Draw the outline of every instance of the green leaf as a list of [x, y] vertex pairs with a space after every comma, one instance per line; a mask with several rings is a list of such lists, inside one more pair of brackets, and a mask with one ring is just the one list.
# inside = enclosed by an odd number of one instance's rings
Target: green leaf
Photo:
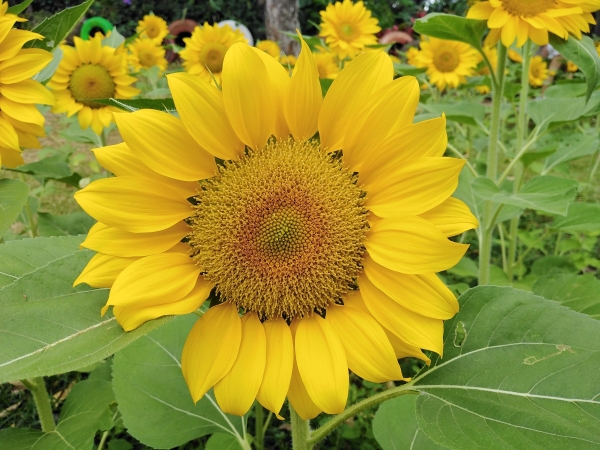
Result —
[[415, 76], [422, 73], [426, 72], [427, 68], [418, 68], [408, 64], [400, 63], [393, 63], [394, 67], [395, 73], [399, 74], [403, 76]]
[[554, 273], [537, 280], [533, 287], [533, 292], [548, 299], [557, 301], [562, 305], [580, 313], [586, 314], [595, 319], [600, 319], [600, 281], [591, 274], [581, 275], [562, 273]]
[[4, 235], [6, 231], [14, 222], [17, 218], [27, 200], [29, 192], [29, 188], [27, 184], [21, 181], [12, 179], [0, 179], [0, 236]]
[[65, 215], [54, 215], [44, 212], [38, 212], [38, 229], [40, 236], [46, 237], [53, 236], [65, 236], [72, 235], [87, 234], [90, 228], [97, 222], [85, 212], [77, 212]]
[[441, 39], [461, 41], [466, 43], [481, 51], [481, 41], [484, 33], [487, 28], [486, 21], [474, 20], [448, 14], [435, 13], [431, 13], [422, 18], [416, 20], [414, 26], [414, 30], [420, 34], [435, 37]]
[[[600, 385], [597, 381], [600, 364], [600, 322], [531, 293], [507, 287], [481, 286], [470, 290], [458, 299], [462, 309], [453, 319], [445, 322], [444, 357], [433, 357], [431, 366], [415, 380], [413, 388], [422, 392], [416, 403], [418, 426], [435, 442], [453, 449], [508, 449], [541, 448], [551, 450], [600, 448], [600, 435], [597, 431], [600, 418]], [[463, 330], [466, 336], [462, 342], [455, 342], [456, 330]]]
[[381, 404], [378, 409], [372, 422], [373, 432], [375, 438], [383, 450], [406, 450], [410, 449], [425, 450], [440, 450], [446, 448], [437, 444], [428, 437], [419, 427], [417, 421], [415, 407], [417, 396], [408, 394], [392, 399]]
[[132, 112], [141, 109], [151, 109], [169, 112], [176, 110], [173, 99], [172, 98], [156, 99], [115, 99], [112, 98], [108, 99], [98, 99], [93, 101], [111, 106], [117, 107], [126, 111]]
[[194, 314], [179, 317], [116, 354], [113, 363], [113, 386], [125, 426], [130, 434], [146, 445], [158, 448], [170, 448], [182, 445], [190, 440], [212, 433], [225, 433], [241, 440], [242, 426], [242, 419], [222, 413], [216, 405], [212, 391], [207, 394], [195, 405], [183, 378], [180, 365], [182, 349], [188, 333], [198, 317]]
[[600, 204], [594, 203], [588, 203], [574, 202], [569, 205], [567, 213], [565, 217], [556, 217], [551, 225], [555, 229], [570, 233], [578, 233], [582, 232], [593, 233], [600, 231]]
[[25, 164], [11, 170], [32, 175], [40, 179], [52, 179], [66, 183], [75, 187], [79, 187], [78, 183], [81, 178], [78, 174], [74, 174], [68, 163], [68, 155], [64, 154], [57, 154], [31, 163]]
[[460, 277], [465, 278], [471, 277], [476, 279], [478, 276], [478, 263], [465, 255], [455, 266], [447, 270], [448, 272]]
[[18, 379], [57, 374], [77, 369], [106, 358], [171, 319], [167, 317], [149, 322], [131, 332], [124, 332], [110, 312], [101, 318], [100, 311], [108, 298], [108, 289], [92, 289], [86, 285], [72, 286], [73, 282], [92, 256], [94, 252], [79, 249], [83, 236], [68, 237], [28, 239], [8, 242], [0, 246], [0, 281], [3, 286], [0, 290], [0, 305], [2, 316], [11, 320], [0, 320], [0, 383]]
[[12, 6], [8, 8], [7, 13], [17, 15], [21, 13], [31, 4], [33, 0], [26, 0], [21, 3]]
[[579, 97], [585, 95], [587, 87], [585, 83], [575, 82], [563, 82], [559, 84], [554, 84], [550, 86], [546, 89], [544, 93], [545, 97], [554, 98], [570, 98]]
[[77, 6], [67, 8], [52, 16], [45, 19], [32, 30], [32, 31], [40, 34], [45, 37], [43, 40], [34, 40], [25, 44], [23, 48], [39, 48], [50, 51], [57, 47], [73, 30], [80, 22], [94, 1], [95, 0], [88, 0]]
[[45, 433], [39, 430], [29, 429], [9, 428], [0, 432], [0, 448], [8, 448], [12, 450], [85, 449], [92, 449], [94, 442], [94, 438], [98, 430], [104, 431], [114, 427], [110, 406], [114, 403], [114, 396], [110, 382], [86, 380], [76, 384], [70, 392], [62, 408], [60, 420], [54, 431]]
[[579, 119], [579, 118], [598, 114], [598, 109], [600, 102], [600, 92], [595, 92], [587, 104], [585, 98], [543, 98], [529, 101], [527, 105], [527, 112], [542, 131], [552, 123], [569, 122]]
[[550, 38], [550, 44], [565, 58], [576, 64], [584, 75], [587, 84], [586, 101], [590, 99], [591, 95], [598, 85], [600, 81], [600, 58], [597, 52], [592, 39], [587, 36], [582, 36], [581, 40], [571, 37], [566, 41], [551, 33]]
[[552, 256], [546, 256], [535, 260], [531, 267], [531, 273], [537, 277], [542, 277], [552, 272], [557, 273], [559, 272], [564, 273], [576, 273], [579, 271], [573, 262], [567, 257], [550, 255]]
[[518, 193], [512, 194], [502, 191], [488, 178], [482, 177], [473, 180], [472, 184], [475, 194], [485, 200], [489, 200], [495, 203], [516, 206], [522, 208], [527, 208], [552, 214], [566, 215], [569, 203], [574, 200], [578, 183], [574, 180], [546, 175], [534, 177], [530, 180], [522, 187]]
[[567, 141], [561, 144], [556, 151], [546, 159], [542, 173], [542, 176], [546, 174], [558, 165], [583, 157], [591, 155], [596, 153], [600, 141], [596, 135], [576, 135]]
[[321, 87], [322, 93], [322, 95], [324, 98], [333, 81], [332, 79], [319, 79]]
[[476, 178], [469, 169], [465, 166], [460, 173], [458, 186], [453, 195], [453, 196], [466, 203], [471, 211], [478, 219], [480, 223], [482, 222], [484, 207], [484, 203], [481, 197], [477, 195], [473, 189], [473, 183]]
[[443, 113], [445, 113], [448, 120], [471, 125], [477, 125], [477, 123], [483, 121], [485, 114], [485, 107], [480, 103], [465, 101], [447, 104], [426, 104], [422, 105], [424, 109], [439, 116]]
[[243, 450], [239, 443], [237, 439], [233, 436], [229, 434], [221, 433], [215, 433], [210, 437], [206, 443], [205, 450]]

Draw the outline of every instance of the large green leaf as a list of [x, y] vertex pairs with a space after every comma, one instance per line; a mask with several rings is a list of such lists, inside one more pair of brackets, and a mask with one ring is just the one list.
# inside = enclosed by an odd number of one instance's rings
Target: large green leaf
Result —
[[600, 60], [592, 39], [587, 36], [582, 36], [581, 40], [571, 37], [566, 41], [553, 34], [550, 34], [550, 43], [562, 56], [576, 64], [585, 76], [587, 86], [586, 101], [588, 100], [600, 81]]
[[0, 383], [17, 379], [62, 373], [92, 364], [109, 356], [170, 319], [164, 318], [149, 322], [132, 332], [124, 332], [111, 314], [100, 317], [100, 310], [105, 303], [108, 295], [108, 289], [93, 289], [83, 284], [73, 289], [72, 284], [94, 252], [78, 249], [83, 236], [28, 239], [8, 242], [0, 246], [0, 270], [1, 274], [0, 306], [4, 320], [0, 320]]
[[598, 149], [599, 142], [600, 142], [597, 135], [580, 135], [569, 140], [558, 147], [557, 151], [550, 155], [545, 161], [542, 175], [544, 175], [558, 165], [583, 157], [595, 154]]
[[600, 281], [591, 274], [584, 275], [580, 275], [565, 273], [554, 273], [538, 279], [533, 287], [533, 292], [548, 299], [554, 300], [571, 309], [588, 315], [596, 319], [600, 319]]
[[230, 434], [220, 433], [215, 433], [210, 437], [206, 443], [205, 450], [243, 450], [236, 438]]
[[465, 101], [460, 102], [433, 104], [426, 104], [420, 105], [429, 112], [434, 113], [435, 117], [439, 117], [443, 113], [445, 114], [448, 120], [471, 125], [476, 125], [484, 120], [485, 112], [485, 107], [480, 103]]
[[12, 170], [32, 175], [39, 179], [52, 179], [64, 182], [75, 187], [79, 187], [79, 182], [81, 176], [73, 172], [68, 163], [68, 155], [64, 154], [57, 154], [34, 162], [22, 165]]
[[17, 15], [24, 11], [32, 2], [34, 0], [26, 0], [21, 3], [12, 6], [8, 8], [7, 13], [13, 14]]
[[598, 425], [600, 418], [600, 340], [600, 322], [533, 294], [507, 287], [481, 286], [470, 290], [459, 298], [461, 309], [455, 317], [445, 323], [444, 357], [433, 357], [431, 366], [415, 380], [413, 387], [422, 393], [417, 400], [416, 408], [419, 427], [438, 444], [454, 449], [526, 449], [537, 448], [551, 450], [600, 448]]
[[595, 92], [587, 104], [585, 98], [543, 98], [529, 101], [527, 105], [527, 112], [535, 123], [543, 130], [552, 123], [561, 122], [568, 122], [576, 120], [582, 117], [598, 114], [598, 109], [600, 102], [600, 92]]
[[86, 234], [96, 221], [86, 213], [82, 211], [64, 215], [53, 215], [49, 213], [41, 212], [38, 213], [38, 230], [41, 236], [62, 236]]
[[18, 180], [10, 179], [0, 179], [0, 238], [17, 218], [27, 200], [29, 192], [29, 188], [26, 183]]
[[110, 382], [86, 380], [76, 384], [70, 392], [62, 409], [60, 420], [54, 431], [45, 433], [35, 429], [29, 429], [9, 428], [0, 432], [0, 448], [15, 450], [61, 450], [66, 449], [89, 450], [93, 448], [94, 438], [98, 430], [107, 430], [113, 427], [113, 414], [110, 407], [114, 402], [114, 395]]
[[77, 6], [67, 8], [48, 18], [46, 18], [31, 31], [41, 34], [45, 38], [42, 40], [33, 40], [24, 45], [24, 48], [40, 48], [46, 50], [51, 51], [56, 47], [69, 35], [82, 19], [94, 1], [95, 0], [88, 0]]
[[480, 177], [473, 180], [472, 187], [475, 194], [485, 200], [500, 204], [510, 205], [522, 208], [527, 208], [552, 214], [566, 215], [570, 201], [574, 200], [578, 184], [576, 181], [570, 179], [545, 175], [547, 176], [538, 176], [531, 179], [515, 194], [508, 193], [501, 190], [490, 180], [484, 177]]
[[472, 46], [481, 51], [481, 41], [487, 26], [485, 21], [469, 19], [449, 14], [431, 13], [422, 18], [415, 20], [414, 28], [419, 34], [435, 37], [440, 39], [453, 40], [464, 42]]
[[241, 439], [242, 429], [242, 419], [222, 413], [216, 405], [212, 391], [207, 394], [195, 405], [183, 378], [180, 363], [182, 349], [188, 333], [198, 317], [193, 315], [179, 317], [163, 327], [149, 334], [115, 355], [113, 366], [113, 384], [120, 411], [129, 433], [144, 444], [157, 448], [173, 448], [204, 435], [219, 432]]
[[600, 231], [600, 204], [594, 203], [573, 202], [569, 206], [567, 213], [565, 217], [557, 217], [552, 224], [552, 227], [559, 230], [570, 233], [576, 233], [583, 232], [594, 233]]

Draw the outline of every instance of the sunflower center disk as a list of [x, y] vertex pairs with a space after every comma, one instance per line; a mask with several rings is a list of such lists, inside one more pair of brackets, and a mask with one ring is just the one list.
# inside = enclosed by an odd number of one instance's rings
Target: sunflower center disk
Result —
[[345, 23], [341, 25], [340, 30], [341, 31], [340, 36], [342, 39], [347, 41], [351, 41], [358, 37], [357, 35], [358, 35], [357, 31], [353, 25]]
[[142, 66], [147, 67], [152, 67], [157, 64], [156, 63], [156, 58], [154, 54], [150, 51], [146, 50], [143, 50], [139, 52], [139, 59], [141, 63]]
[[223, 44], [217, 43], [208, 43], [203, 46], [199, 56], [200, 62], [204, 65], [213, 73], [220, 73], [222, 69], [224, 57], [227, 49]]
[[106, 105], [92, 101], [94, 99], [102, 99], [114, 97], [115, 91], [115, 84], [112, 77], [105, 67], [94, 64], [85, 64], [76, 69], [71, 75], [70, 84], [70, 89], [72, 94], [76, 101], [92, 108], [100, 108]]
[[262, 151], [251, 152], [239, 161], [225, 164], [216, 177], [203, 183], [201, 192], [196, 199], [198, 203], [190, 222], [193, 231], [189, 237], [193, 259], [216, 288], [223, 301], [228, 301], [247, 311], [256, 311], [261, 318], [283, 317], [287, 318], [302, 317], [323, 309], [340, 298], [356, 282], [364, 249], [363, 240], [368, 227], [362, 192], [356, 185], [356, 177], [341, 166], [340, 161], [322, 152], [315, 141], [297, 142], [287, 140], [268, 144]]
[[458, 67], [459, 63], [459, 57], [455, 52], [446, 50], [438, 53], [434, 56], [434, 63], [437, 69], [441, 72], [452, 72]]
[[531, 17], [541, 13], [543, 13], [552, 8], [555, 4], [555, 0], [503, 0], [502, 5], [506, 11], [515, 16]]

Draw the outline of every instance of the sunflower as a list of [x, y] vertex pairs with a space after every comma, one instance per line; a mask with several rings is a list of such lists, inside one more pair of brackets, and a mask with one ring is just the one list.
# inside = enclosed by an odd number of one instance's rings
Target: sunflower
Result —
[[223, 59], [222, 91], [187, 72], [167, 76], [179, 118], [153, 109], [115, 116], [124, 143], [95, 150], [96, 158], [116, 176], [95, 181], [74, 195], [82, 208], [98, 220], [82, 245], [97, 252], [76, 282], [111, 288], [105, 310], [113, 305], [113, 313], [126, 331], [158, 316], [193, 313], [210, 296], [213, 304], [194, 325], [182, 350], [182, 372], [195, 402], [212, 387], [222, 411], [240, 416], [248, 411], [255, 399], [278, 415], [286, 398], [302, 418], [310, 419], [322, 411], [333, 414], [343, 411], [348, 395], [348, 369], [372, 383], [405, 379], [396, 359], [409, 355], [429, 361], [421, 349], [442, 353], [443, 323], [459, 310], [456, 298], [434, 273], [456, 265], [469, 246], [447, 239], [476, 226], [477, 222], [465, 204], [451, 197], [464, 161], [443, 157], [447, 141], [444, 117], [412, 124], [419, 99], [419, 84], [414, 77], [393, 78], [393, 66], [387, 54], [376, 50], [358, 56], [341, 71], [323, 100], [314, 57], [304, 41], [293, 77], [269, 55], [245, 44], [234, 44]]
[[476, 67], [480, 58], [478, 52], [468, 44], [456, 41], [443, 40], [430, 37], [424, 37], [421, 43], [421, 49], [417, 59], [417, 67], [426, 67], [428, 76], [431, 82], [436, 85], [438, 89], [443, 90], [447, 87], [454, 88], [466, 83], [466, 77], [474, 75]]
[[319, 52], [314, 54], [314, 58], [316, 63], [320, 79], [335, 79], [340, 71], [339, 65], [336, 57], [333, 53], [327, 52]]
[[320, 11], [321, 19], [321, 29], [319, 34], [330, 48], [334, 52], [342, 59], [347, 58], [353, 58], [358, 54], [364, 51], [366, 46], [378, 44], [377, 38], [375, 34], [382, 30], [378, 25], [378, 20], [371, 16], [371, 11], [367, 9], [362, 1], [353, 4], [351, 0], [343, 0], [343, 2], [338, 2], [328, 5], [325, 11]]
[[138, 25], [136, 28], [136, 33], [142, 38], [147, 38], [153, 40], [156, 45], [161, 45], [164, 39], [169, 33], [167, 22], [163, 19], [153, 14], [145, 15], [142, 20], [138, 21]]
[[533, 87], [539, 87], [543, 85], [545, 80], [548, 78], [549, 74], [547, 63], [546, 63], [541, 56], [534, 56], [531, 60], [529, 70], [529, 84]]
[[150, 68], [156, 66], [160, 69], [161, 73], [167, 69], [168, 63], [165, 57], [165, 50], [162, 46], [157, 46], [153, 40], [149, 39], [137, 39], [128, 46], [129, 53], [128, 58], [129, 65], [137, 72], [144, 68]]
[[505, 47], [510, 47], [516, 39], [518, 47], [522, 47], [529, 38], [540, 47], [549, 43], [548, 31], [564, 39], [568, 39], [570, 33], [581, 39], [583, 32], [589, 32], [589, 24], [596, 24], [591, 12], [600, 9], [600, 0], [490, 0], [475, 3], [468, 11], [467, 18], [482, 20], [487, 20], [487, 25], [490, 31], [486, 39], [486, 45], [494, 46], [500, 39]]
[[414, 47], [410, 47], [406, 52], [407, 65], [408, 64], [416, 67], [417, 66], [420, 52], [418, 48]]
[[101, 134], [104, 128], [109, 126], [113, 119], [113, 112], [119, 112], [119, 109], [96, 102], [93, 100], [110, 98], [121, 99], [127, 99], [139, 94], [139, 90], [131, 86], [137, 79], [126, 74], [125, 54], [116, 55], [114, 47], [102, 46], [102, 34], [96, 36], [85, 41], [78, 37], [74, 38], [75, 47], [62, 44], [63, 58], [54, 75], [47, 85], [53, 92], [56, 102], [53, 112], [58, 113], [66, 112], [69, 117], [78, 112], [78, 121], [82, 129], [86, 129], [91, 126], [95, 134]]
[[209, 82], [215, 79], [220, 86], [221, 83], [221, 75], [225, 54], [232, 45], [239, 42], [248, 42], [239, 30], [234, 30], [228, 25], [221, 27], [216, 23], [212, 26], [205, 22], [203, 27], [196, 27], [190, 37], [183, 39], [187, 46], [180, 53], [185, 70], [193, 75], [197, 75]]
[[579, 71], [578, 70], [578, 66], [574, 63], [570, 61], [567, 61], [566, 70], [571, 73]]
[[52, 55], [47, 51], [39, 49], [22, 49], [24, 44], [34, 39], [44, 39], [41, 35], [29, 31], [12, 28], [15, 23], [27, 21], [15, 15], [6, 12], [9, 4], [0, 0], [0, 165], [12, 168], [24, 163], [21, 153], [21, 147], [37, 148], [41, 147], [36, 137], [44, 135], [44, 118], [34, 104], [54, 104], [54, 97], [42, 84], [30, 79], [52, 60]]
[[277, 60], [279, 60], [281, 51], [279, 46], [276, 41], [268, 40], [262, 40], [256, 43], [256, 48], [265, 52]]
[[297, 60], [295, 56], [293, 55], [284, 55], [279, 60], [282, 65], [282, 66], [289, 72], [290, 76], [296, 64]]

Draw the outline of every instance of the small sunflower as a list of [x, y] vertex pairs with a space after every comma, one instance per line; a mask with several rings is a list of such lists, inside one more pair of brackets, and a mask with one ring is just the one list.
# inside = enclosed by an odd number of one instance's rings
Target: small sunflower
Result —
[[335, 79], [340, 71], [339, 65], [336, 57], [333, 53], [327, 52], [319, 52], [314, 54], [314, 58], [316, 63], [319, 74], [319, 78], [324, 79]]
[[139, 21], [135, 31], [142, 38], [147, 38], [153, 40], [156, 45], [161, 45], [164, 39], [169, 33], [167, 22], [164, 19], [153, 14], [149, 14]]
[[414, 47], [410, 47], [406, 52], [407, 65], [408, 64], [416, 67], [418, 65], [418, 61], [420, 52], [418, 48]]
[[157, 46], [153, 40], [149, 39], [137, 39], [128, 46], [129, 53], [128, 58], [128, 62], [135, 72], [137, 72], [144, 68], [150, 68], [156, 66], [163, 72], [167, 69], [168, 63], [165, 57], [165, 50], [162, 46]]
[[467, 18], [482, 20], [487, 20], [487, 25], [490, 31], [486, 39], [486, 45], [494, 46], [500, 39], [505, 47], [510, 47], [516, 39], [518, 47], [522, 47], [528, 39], [541, 46], [549, 43], [548, 31], [564, 39], [568, 39], [570, 33], [581, 40], [582, 32], [589, 32], [589, 24], [595, 24], [592, 12], [600, 9], [600, 0], [490, 0], [475, 3], [468, 11]]
[[548, 78], [549, 74], [547, 63], [546, 63], [541, 56], [534, 56], [531, 60], [529, 70], [529, 82], [532, 87], [538, 87], [543, 86], [545, 80]]
[[283, 67], [291, 73], [289, 74], [291, 74], [296, 64], [297, 60], [297, 58], [293, 55], [284, 55], [279, 60]]
[[570, 61], [567, 61], [566, 70], [571, 73], [579, 71], [578, 70], [578, 66], [574, 63]]
[[0, 0], [0, 165], [12, 168], [24, 163], [21, 153], [21, 147], [36, 148], [40, 147], [37, 137], [44, 135], [44, 116], [36, 109], [36, 104], [42, 104], [51, 105], [55, 103], [52, 95], [42, 84], [30, 79], [52, 60], [51, 52], [39, 49], [22, 49], [24, 44], [34, 39], [44, 39], [41, 35], [29, 31], [12, 28], [15, 23], [27, 21], [15, 15], [7, 13], [8, 3]]
[[114, 48], [107, 46], [102, 46], [103, 35], [98, 35], [85, 41], [78, 37], [74, 38], [75, 47], [62, 44], [63, 58], [54, 75], [47, 85], [53, 92], [56, 102], [53, 112], [58, 113], [66, 112], [69, 117], [77, 112], [80, 125], [83, 130], [91, 126], [95, 134], [101, 134], [104, 128], [109, 126], [113, 119], [113, 112], [119, 112], [119, 109], [93, 101], [106, 98], [125, 99], [132, 98], [141, 91], [130, 85], [137, 79], [128, 75], [125, 60], [125, 52], [120, 52], [118, 56]]
[[211, 83], [214, 77], [219, 85], [221, 84], [221, 74], [226, 53], [233, 44], [240, 42], [248, 42], [239, 30], [234, 30], [228, 25], [221, 27], [216, 23], [212, 26], [205, 22], [202, 27], [196, 27], [190, 37], [183, 39], [187, 46], [180, 53], [185, 70], [191, 74], [196, 75]]
[[466, 83], [466, 77], [474, 74], [480, 57], [478, 53], [474, 48], [467, 44], [462, 42], [445, 40], [429, 37], [424, 37], [421, 43], [421, 49], [417, 59], [417, 67], [426, 67], [428, 76], [431, 82], [436, 85], [438, 89], [443, 90], [447, 87], [454, 88]]
[[96, 158], [116, 176], [95, 181], [74, 196], [80, 205], [98, 221], [82, 245], [97, 252], [76, 282], [111, 288], [107, 304], [125, 330], [133, 330], [146, 321], [165, 315], [193, 313], [209, 296], [220, 299], [195, 323], [183, 347], [182, 370], [194, 402], [212, 388], [223, 411], [240, 416], [247, 412], [255, 399], [278, 416], [286, 397], [300, 416], [308, 420], [323, 411], [334, 415], [346, 407], [350, 370], [372, 383], [405, 379], [396, 358], [411, 355], [429, 362], [421, 349], [443, 352], [443, 322], [458, 312], [457, 299], [434, 273], [456, 265], [469, 246], [447, 239], [478, 225], [465, 203], [451, 197], [464, 161], [443, 156], [447, 142], [444, 117], [412, 124], [419, 101], [419, 84], [414, 77], [393, 78], [393, 65], [387, 54], [376, 50], [358, 56], [341, 71], [323, 100], [315, 59], [305, 42], [291, 79], [284, 68], [266, 53], [242, 43], [232, 45], [224, 59], [221, 90], [186, 72], [167, 76], [179, 118], [153, 109], [115, 116], [124, 143], [95, 150]]
[[378, 25], [378, 20], [371, 16], [371, 11], [367, 9], [362, 1], [353, 4], [351, 0], [345, 0], [342, 2], [337, 2], [333, 4], [329, 4], [324, 11], [320, 11], [321, 19], [321, 30], [319, 34], [325, 41], [328, 46], [334, 52], [342, 59], [347, 58], [351, 59], [360, 53], [364, 51], [366, 46], [378, 44], [377, 38], [375, 34], [382, 30]]
[[256, 43], [255, 47], [263, 51], [271, 56], [277, 60], [279, 60], [281, 52], [280, 48], [277, 42], [270, 40], [262, 40]]

